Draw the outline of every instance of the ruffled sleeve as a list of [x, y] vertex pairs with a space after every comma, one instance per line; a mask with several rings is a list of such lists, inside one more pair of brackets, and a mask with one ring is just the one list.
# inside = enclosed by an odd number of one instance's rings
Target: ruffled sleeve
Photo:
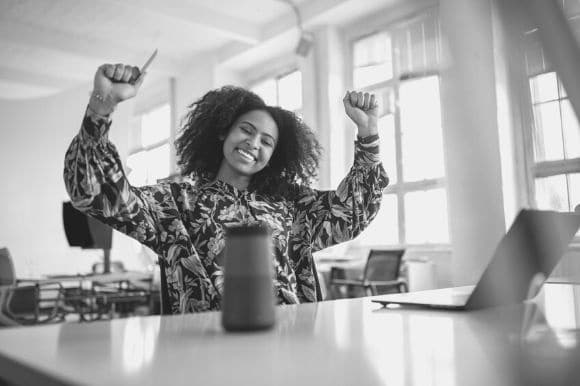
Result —
[[296, 273], [298, 298], [302, 302], [310, 302], [323, 299], [318, 280], [312, 253], [333, 245], [353, 239], [365, 229], [378, 213], [383, 193], [388, 184], [388, 178], [380, 161], [378, 137], [368, 141], [360, 140], [355, 142], [355, 150], [354, 163], [349, 172], [341, 182], [336, 190], [322, 191], [304, 187], [296, 188], [297, 193], [294, 199], [295, 211], [292, 233], [290, 237], [294, 269]]
[[374, 218], [379, 210], [383, 192], [389, 181], [385, 171], [380, 161], [378, 141], [378, 137], [367, 144], [360, 140], [355, 142], [355, 150], [354, 163], [349, 172], [341, 182], [336, 190], [323, 191], [301, 187], [296, 199], [295, 230], [298, 236], [312, 245], [312, 252], [343, 242], [353, 239], [363, 231]]
[[108, 224], [132, 237], [159, 253], [158, 212], [158, 201], [159, 195], [164, 195], [161, 186], [137, 188], [130, 185], [125, 175], [117, 149], [108, 139], [108, 133], [112, 121], [107, 117], [100, 116], [87, 109], [80, 131], [73, 139], [65, 155], [64, 174], [65, 185], [74, 207]]

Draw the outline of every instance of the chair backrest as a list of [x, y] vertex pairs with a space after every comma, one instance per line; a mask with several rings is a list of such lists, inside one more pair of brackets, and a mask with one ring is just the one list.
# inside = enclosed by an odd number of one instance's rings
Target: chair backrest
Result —
[[404, 249], [394, 249], [390, 250], [370, 250], [364, 273], [364, 279], [370, 281], [379, 281], [396, 280], [398, 277], [402, 259], [405, 251]]
[[8, 248], [0, 248], [0, 285], [14, 285], [16, 282], [15, 272], [12, 259]]

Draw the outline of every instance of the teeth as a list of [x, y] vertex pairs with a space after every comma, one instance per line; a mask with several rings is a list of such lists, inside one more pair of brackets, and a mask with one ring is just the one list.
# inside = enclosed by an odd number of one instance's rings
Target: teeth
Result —
[[241, 149], [237, 149], [238, 152], [245, 158], [251, 161], [255, 161], [255, 159], [253, 155]]

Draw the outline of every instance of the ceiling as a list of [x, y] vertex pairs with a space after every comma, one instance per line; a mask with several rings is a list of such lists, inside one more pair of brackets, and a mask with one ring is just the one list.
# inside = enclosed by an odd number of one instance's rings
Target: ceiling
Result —
[[[160, 52], [150, 72], [150, 77], [164, 77], [183, 73], [200, 55], [215, 54], [221, 63], [237, 70], [265, 60], [283, 50], [292, 50], [297, 36], [296, 19], [291, 7], [283, 0], [84, 0], [0, 0], [0, 98], [9, 99], [36, 98], [91, 82], [96, 67], [103, 63], [128, 63], [141, 66], [156, 47]], [[293, 0], [300, 10], [306, 28], [314, 28], [317, 24], [342, 23], [390, 4], [394, 0]]]

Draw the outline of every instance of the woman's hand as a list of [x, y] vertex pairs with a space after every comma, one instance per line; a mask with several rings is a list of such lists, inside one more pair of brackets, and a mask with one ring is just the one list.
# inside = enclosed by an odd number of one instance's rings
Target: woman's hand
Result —
[[343, 101], [346, 113], [349, 117], [356, 125], [358, 129], [358, 136], [364, 137], [378, 133], [377, 123], [378, 117], [378, 105], [373, 94], [358, 92], [349, 92], [347, 91]]
[[145, 73], [141, 74], [138, 67], [120, 64], [103, 64], [98, 68], [94, 78], [94, 83], [93, 92], [88, 106], [95, 112], [101, 115], [110, 115], [118, 103], [131, 98], [136, 95], [143, 81]]

